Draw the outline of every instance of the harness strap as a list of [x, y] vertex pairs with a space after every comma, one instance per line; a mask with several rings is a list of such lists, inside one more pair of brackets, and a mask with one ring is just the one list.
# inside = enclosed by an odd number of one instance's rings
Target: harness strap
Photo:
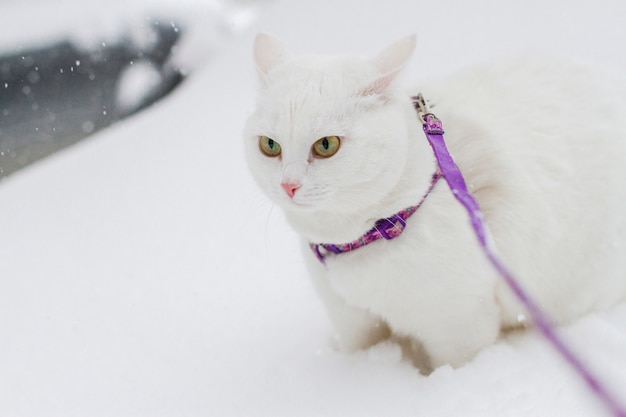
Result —
[[407, 219], [417, 211], [434, 188], [438, 181], [443, 176], [438, 168], [432, 177], [430, 186], [418, 204], [402, 210], [388, 218], [379, 219], [369, 231], [356, 240], [348, 243], [336, 244], [320, 243], [322, 244], [310, 243], [310, 247], [315, 255], [321, 263], [325, 263], [326, 256], [330, 253], [339, 254], [351, 251], [367, 245], [382, 238], [387, 240], [391, 240], [399, 236], [404, 230], [407, 224]]
[[533, 300], [499, 258], [489, 237], [482, 213], [475, 199], [469, 192], [461, 172], [448, 151], [443, 136], [444, 131], [440, 120], [431, 113], [427, 112], [426, 102], [421, 95], [413, 98], [418, 115], [422, 121], [425, 134], [433, 150], [440, 169], [454, 196], [466, 210], [469, 216], [472, 227], [487, 258], [528, 312], [536, 326], [557, 351], [572, 367], [587, 384], [589, 388], [606, 406], [617, 417], [626, 417], [626, 411], [611, 394], [602, 383], [558, 335], [552, 322]]

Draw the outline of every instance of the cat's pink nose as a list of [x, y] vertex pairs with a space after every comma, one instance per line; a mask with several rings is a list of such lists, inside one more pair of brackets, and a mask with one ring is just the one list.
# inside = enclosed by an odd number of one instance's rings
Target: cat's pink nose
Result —
[[292, 198], [295, 194], [297, 190], [301, 187], [301, 184], [297, 183], [292, 183], [288, 182], [290, 183], [281, 183], [281, 186], [289, 197]]

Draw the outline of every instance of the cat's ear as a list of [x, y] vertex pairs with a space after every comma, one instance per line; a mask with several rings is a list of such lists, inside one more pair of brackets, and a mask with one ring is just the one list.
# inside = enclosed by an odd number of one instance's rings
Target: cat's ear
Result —
[[390, 84], [400, 71], [408, 62], [416, 46], [416, 35], [410, 35], [396, 42], [385, 49], [374, 58], [373, 62], [378, 71], [378, 76], [369, 86], [364, 93], [368, 94], [383, 94]]
[[259, 33], [255, 38], [253, 47], [254, 59], [259, 76], [262, 82], [265, 83], [267, 75], [275, 66], [285, 61], [289, 55], [289, 53], [284, 45], [280, 41], [273, 37], [263, 33]]

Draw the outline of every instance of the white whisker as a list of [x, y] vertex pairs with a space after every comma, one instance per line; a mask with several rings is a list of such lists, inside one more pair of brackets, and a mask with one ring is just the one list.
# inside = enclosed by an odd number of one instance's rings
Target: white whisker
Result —
[[270, 208], [267, 214], [264, 231], [264, 247], [266, 258], [269, 257], [268, 237], [269, 233], [268, 234], [270, 220], [276, 206], [275, 204], [271, 204]]

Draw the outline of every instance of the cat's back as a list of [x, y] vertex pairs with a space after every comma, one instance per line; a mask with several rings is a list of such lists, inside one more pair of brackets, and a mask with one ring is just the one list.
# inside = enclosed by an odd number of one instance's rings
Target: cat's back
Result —
[[529, 128], [542, 128], [561, 133], [565, 123], [569, 124], [568, 128], [584, 129], [593, 124], [597, 128], [597, 122], [605, 122], [610, 129], [626, 128], [626, 119], [622, 117], [626, 101], [626, 77], [615, 69], [587, 65], [561, 59], [550, 59], [521, 55], [492, 61], [479, 66], [459, 71], [431, 82], [423, 82], [410, 90], [424, 92], [433, 103], [437, 112], [443, 111], [477, 121], [489, 120], [495, 125], [521, 122]]
[[[541, 304], [554, 306], [552, 313], [557, 319], [575, 316], [594, 308], [612, 304], [626, 286], [626, 263], [621, 260], [626, 249], [626, 186], [623, 182], [626, 174], [626, 81], [614, 72], [558, 60], [537, 59], [525, 56], [507, 59], [458, 73], [440, 81], [421, 85], [420, 89], [432, 102], [435, 112], [443, 121], [448, 145], [483, 210], [499, 248], [513, 268], [526, 279], [528, 288], [540, 297]], [[504, 291], [501, 295], [506, 306], [516, 304]], [[509, 320], [514, 320], [514, 308], [511, 307]]]

